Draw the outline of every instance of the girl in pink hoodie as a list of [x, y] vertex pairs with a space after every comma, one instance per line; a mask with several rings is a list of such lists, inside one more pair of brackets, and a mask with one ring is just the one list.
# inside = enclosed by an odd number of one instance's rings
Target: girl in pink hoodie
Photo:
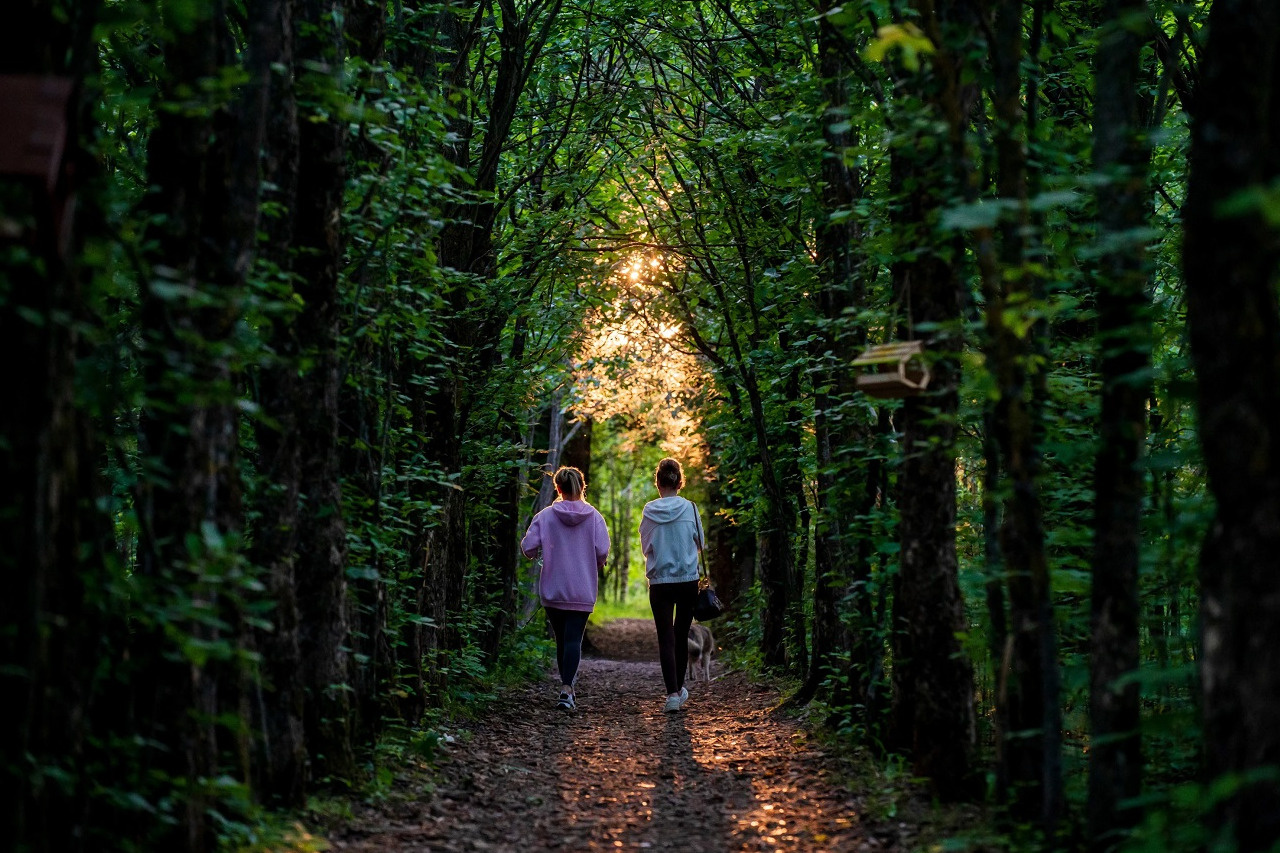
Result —
[[598, 590], [598, 577], [606, 562], [610, 541], [602, 514], [583, 499], [585, 480], [581, 471], [574, 467], [561, 467], [553, 477], [558, 499], [534, 517], [521, 543], [522, 552], [532, 560], [541, 549], [544, 564], [538, 582], [538, 592], [556, 639], [558, 668], [562, 686], [557, 705], [566, 710], [575, 709], [574, 683], [581, 658], [581, 648], [587, 620], [594, 607]]

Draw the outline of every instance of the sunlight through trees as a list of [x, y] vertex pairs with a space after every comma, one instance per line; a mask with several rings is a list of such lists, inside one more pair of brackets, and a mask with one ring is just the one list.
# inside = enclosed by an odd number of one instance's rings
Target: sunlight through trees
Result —
[[[659, 457], [680, 456], [707, 524], [709, 571], [729, 608], [716, 633], [737, 668], [787, 687], [784, 705], [866, 760], [912, 779], [928, 799], [984, 804], [948, 849], [1137, 851], [1270, 850], [1280, 841], [1280, 521], [1280, 256], [1277, 247], [1280, 7], [1274, 0], [686, 0], [253, 0], [24, 0], [0, 39], [0, 349], [11, 379], [0, 417], [0, 692], [15, 723], [0, 730], [0, 840], [30, 853], [261, 851], [295, 837], [296, 810], [319, 797], [385, 789], [399, 759], [434, 761], [445, 721], [544, 669], [544, 630], [517, 542], [528, 517], [555, 498], [547, 474], [562, 463], [581, 467], [615, 542], [602, 587], [609, 607], [642, 593], [636, 528]], [[929, 384], [859, 391], [860, 353], [906, 343]]]

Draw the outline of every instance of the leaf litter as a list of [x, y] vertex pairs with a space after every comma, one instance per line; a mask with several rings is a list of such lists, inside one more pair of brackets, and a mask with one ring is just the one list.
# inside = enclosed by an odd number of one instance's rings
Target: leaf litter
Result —
[[558, 681], [551, 677], [503, 696], [443, 755], [430, 785], [409, 775], [400, 777], [401, 796], [363, 805], [346, 826], [329, 834], [330, 849], [347, 853], [415, 853], [422, 851], [659, 850], [735, 851], [780, 850], [886, 851], [910, 849], [911, 830], [905, 823], [863, 822], [864, 799], [838, 784], [848, 773], [841, 763], [810, 743], [797, 722], [773, 710], [781, 699], [776, 691], [713, 663], [713, 682], [687, 683], [691, 699], [679, 713], [662, 713], [665, 698], [651, 622], [621, 618], [589, 631], [589, 647], [599, 656], [584, 659], [577, 683], [578, 710], [568, 713], [554, 707]]

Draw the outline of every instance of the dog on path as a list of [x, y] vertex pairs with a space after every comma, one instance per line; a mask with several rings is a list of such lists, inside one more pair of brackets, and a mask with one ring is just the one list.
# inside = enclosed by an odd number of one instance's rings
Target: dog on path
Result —
[[699, 681], [698, 672], [702, 672], [702, 680], [709, 682], [711, 678], [710, 670], [712, 657], [714, 649], [714, 638], [709, 628], [701, 624], [692, 624], [689, 629], [688, 640], [688, 667], [690, 675], [689, 680], [693, 682]]

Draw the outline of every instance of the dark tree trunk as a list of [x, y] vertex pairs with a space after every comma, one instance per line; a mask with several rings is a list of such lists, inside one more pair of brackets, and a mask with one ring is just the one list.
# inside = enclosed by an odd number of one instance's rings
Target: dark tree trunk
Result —
[[[140, 529], [137, 572], [147, 612], [136, 634], [135, 660], [147, 662], [135, 686], [141, 731], [155, 747], [150, 754], [150, 774], [187, 782], [178, 823], [164, 830], [170, 849], [207, 850], [214, 844], [206, 783], [220, 775], [218, 716], [224, 713], [242, 714], [244, 681], [233, 655], [208, 658], [199, 650], [242, 646], [239, 608], [248, 589], [241, 586], [234, 553], [240, 533], [241, 493], [237, 466], [238, 420], [230, 338], [240, 317], [245, 277], [253, 256], [258, 214], [259, 154], [265, 134], [266, 66], [253, 57], [247, 84], [233, 103], [200, 110], [160, 110], [148, 147], [148, 207], [156, 216], [149, 234], [152, 268], [142, 296], [144, 412], [138, 446], [146, 467], [137, 498]], [[200, 8], [201, 18], [174, 24], [174, 38], [164, 46], [168, 83], [161, 96], [165, 101], [183, 101], [232, 62], [232, 44], [221, 2]], [[174, 629], [188, 639], [179, 649], [171, 639]]]
[[[1008, 324], [1007, 315], [1034, 293], [1026, 249], [1028, 176], [1021, 101], [1022, 3], [1005, 3], [995, 13], [992, 50], [998, 193], [1014, 210], [1001, 221], [998, 234], [987, 228], [976, 231], [976, 251], [986, 303], [987, 355], [998, 393], [991, 424], [1008, 480], [1009, 495], [1000, 528], [1000, 555], [1009, 590], [1009, 650], [1002, 658], [997, 691], [1002, 700], [997, 715], [1002, 740], [999, 745], [1001, 796], [1009, 798], [1011, 811], [1018, 818], [1038, 821], [1045, 833], [1052, 836], [1062, 816], [1061, 719], [1056, 642], [1040, 492], [1040, 453], [1038, 445], [1041, 384], [1032, 365], [1040, 346], [1041, 326], [1023, 334]], [[953, 114], [953, 127], [968, 121]]]
[[1101, 383], [1100, 443], [1095, 470], [1096, 520], [1091, 602], [1092, 619], [1090, 716], [1091, 728], [1088, 805], [1088, 832], [1093, 850], [1111, 850], [1142, 815], [1137, 807], [1123, 806], [1141, 793], [1142, 765], [1138, 682], [1117, 683], [1139, 669], [1139, 571], [1144, 474], [1140, 464], [1146, 433], [1146, 403], [1150, 395], [1151, 320], [1146, 292], [1148, 277], [1144, 246], [1132, 236], [1149, 222], [1149, 149], [1140, 139], [1140, 56], [1147, 35], [1133, 23], [1149, 19], [1145, 0], [1110, 0], [1097, 52], [1094, 133], [1095, 170], [1107, 181], [1098, 190], [1100, 244], [1124, 246], [1101, 257], [1097, 294]]
[[724, 603], [731, 611], [740, 603], [741, 597], [749, 588], [755, 576], [756, 553], [754, 536], [749, 534], [743, 526], [730, 524], [723, 516], [715, 514], [714, 508], [727, 506], [729, 499], [724, 492], [718, 479], [711, 479], [708, 484], [708, 495], [703, 517], [709, 547], [706, 555], [708, 571], [713, 585]]
[[[890, 744], [909, 755], [917, 773], [930, 779], [939, 796], [950, 801], [972, 796], [970, 758], [975, 739], [972, 671], [957, 638], [966, 628], [958, 583], [955, 544], [955, 481], [953, 419], [957, 402], [958, 364], [941, 360], [934, 365], [933, 392], [926, 398], [908, 399], [899, 416], [906, 456], [899, 473], [898, 497], [901, 564], [896, 581], [893, 610], [893, 688]], [[912, 302], [921, 309], [916, 322], [933, 322], [936, 310], [955, 308], [947, 294], [957, 283], [948, 267], [915, 263]], [[957, 342], [930, 340], [931, 352], [947, 353]], [[932, 289], [937, 301], [928, 298]]]
[[[496, 515], [491, 538], [492, 557], [488, 566], [488, 598], [492, 601], [494, 613], [484, 640], [484, 650], [491, 658], [496, 656], [502, 641], [516, 623], [516, 609], [518, 605], [518, 576], [520, 555], [518, 547], [523, 471], [512, 465], [498, 486], [496, 498]], [[518, 319], [508, 357], [512, 364], [522, 364], [527, 343], [527, 321], [523, 316]], [[522, 440], [520, 425], [514, 412], [504, 410], [498, 414], [501, 427], [511, 447], [519, 447]], [[584, 457], [579, 465], [589, 483], [591, 447], [591, 424], [589, 420], [582, 426], [586, 436]], [[615, 525], [612, 529], [616, 538], [620, 533]], [[614, 550], [615, 566], [618, 546], [615, 542]], [[597, 496], [597, 506], [604, 496]]]
[[[501, 20], [496, 61], [472, 55], [489, 13], [476, 3], [464, 10], [446, 9], [437, 17], [439, 55], [424, 58], [424, 67], [448, 63], [444, 84], [470, 110], [477, 105], [470, 100], [487, 94], [486, 120], [481, 127], [468, 115], [460, 115], [451, 125], [455, 140], [445, 151], [450, 162], [472, 174], [475, 195], [445, 211], [446, 224], [438, 240], [438, 261], [453, 277], [446, 296], [448, 317], [445, 345], [452, 364], [432, 371], [435, 390], [414, 400], [415, 416], [428, 428], [430, 460], [448, 477], [461, 478], [462, 448], [472, 403], [482, 393], [498, 357], [497, 342], [510, 309], [488, 299], [482, 289], [497, 276], [497, 255], [492, 236], [498, 211], [494, 198], [499, 167], [529, 75], [561, 7], [561, 0], [528, 10], [524, 17], [511, 0], [499, 0]], [[415, 628], [434, 681], [444, 674], [439, 655], [461, 643], [461, 635], [450, 619], [461, 610], [466, 574], [470, 560], [466, 492], [456, 483], [424, 497], [441, 505], [438, 521], [413, 547], [413, 571], [421, 571], [421, 615], [430, 623]], [[484, 79], [488, 91], [472, 92], [471, 82]], [[479, 74], [472, 63], [494, 63]]]
[[[972, 669], [956, 638], [966, 627], [958, 583], [955, 538], [956, 501], [954, 427], [958, 403], [960, 324], [964, 294], [955, 265], [964, 254], [953, 244], [949, 253], [925, 252], [893, 266], [894, 292], [907, 314], [908, 330], [932, 323], [940, 328], [925, 341], [935, 363], [928, 396], [907, 398], [899, 415], [904, 456], [898, 479], [900, 566], [895, 588], [892, 641], [894, 661], [890, 745], [909, 754], [917, 773], [929, 779], [940, 797], [950, 800], [971, 796], [971, 758], [975, 734]], [[925, 139], [926, 130], [919, 126], [892, 150], [891, 181], [897, 190], [912, 186], [897, 215], [905, 232], [914, 232], [925, 246], [940, 238], [935, 233], [939, 214], [960, 174], [964, 127], [949, 112], [968, 112], [950, 101], [973, 96], [957, 92], [961, 75], [941, 33], [969, 13], [964, 3], [923, 3], [925, 31], [938, 47], [924, 94], [928, 110], [947, 119], [952, 131], [939, 156], [924, 156], [938, 144]]]
[[[786, 509], [786, 518], [780, 517], [778, 529], [786, 532], [780, 539], [787, 546], [786, 585], [791, 594], [786, 617], [786, 629], [790, 644], [788, 664], [792, 675], [802, 679], [809, 669], [809, 657], [805, 586], [811, 516], [805, 492], [805, 484], [800, 465], [800, 457], [803, 452], [803, 437], [800, 427], [806, 417], [800, 406], [802, 366], [798, 360], [788, 372], [782, 391], [785, 402], [783, 427], [779, 431], [778, 476], [785, 502], [779, 506]], [[792, 350], [791, 337], [785, 330], [779, 330], [778, 338], [780, 351], [785, 352]]]
[[[300, 416], [297, 380], [299, 347], [291, 324], [281, 318], [270, 330], [270, 346], [277, 359], [261, 368], [256, 377], [257, 400], [264, 417], [256, 423], [257, 467], [264, 484], [256, 498], [257, 520], [249, 559], [262, 569], [266, 598], [272, 602], [271, 629], [258, 631], [254, 642], [261, 659], [259, 671], [261, 698], [255, 705], [259, 715], [260, 743], [254, 779], [260, 798], [292, 807], [302, 804], [306, 783], [306, 747], [302, 720], [304, 708], [295, 571], [299, 541], [301, 470], [297, 431]], [[264, 198], [280, 211], [264, 218], [263, 258], [283, 270], [290, 270], [294, 230], [292, 212], [296, 200], [299, 163], [297, 105], [292, 81], [294, 0], [261, 3], [258, 11], [266, 17], [274, 9], [273, 30], [262, 37], [273, 39], [274, 61], [290, 72], [272, 74], [264, 169]]]
[[[303, 304], [293, 324], [304, 366], [297, 375], [299, 414], [297, 425], [301, 502], [295, 579], [298, 603], [302, 685], [306, 694], [304, 729], [314, 778], [340, 782], [354, 780], [356, 771], [351, 735], [352, 716], [348, 688], [351, 677], [346, 592], [346, 529], [342, 509], [338, 448], [338, 410], [342, 378], [338, 353], [340, 312], [339, 273], [344, 251], [339, 227], [345, 186], [346, 122], [321, 102], [299, 113], [298, 186], [294, 211], [294, 287]], [[300, 83], [319, 93], [340, 93], [343, 58], [342, 4], [336, 0], [297, 0], [295, 27], [296, 70]]]
[[[737, 406], [747, 420], [755, 446], [760, 474], [763, 510], [755, 537], [754, 564], [763, 596], [760, 646], [764, 665], [772, 670], [796, 672], [795, 668], [804, 658], [807, 641], [804, 631], [803, 596], [793, 550], [797, 512], [794, 500], [799, 491], [792, 481], [798, 471], [792, 461], [779, 458], [782, 453], [795, 453], [794, 448], [777, 439], [769, 427], [761, 386], [755, 369], [744, 359], [739, 347], [734, 343], [735, 358], [732, 366], [721, 358], [718, 363], [722, 370], [736, 372], [746, 396], [746, 407]], [[721, 295], [721, 310], [729, 328], [729, 338], [735, 337], [730, 309]], [[705, 341], [698, 346], [700, 350], [717, 358], [714, 348], [707, 347]]]
[[[88, 415], [77, 408], [75, 382], [80, 323], [86, 323], [85, 276], [74, 260], [82, 243], [81, 222], [98, 218], [96, 199], [80, 196], [75, 212], [62, 206], [92, 171], [85, 149], [87, 104], [80, 87], [91, 58], [81, 49], [98, 13], [97, 3], [82, 3], [78, 21], [58, 22], [48, 3], [24, 2], [15, 11], [25, 23], [0, 34], [0, 75], [58, 75], [67, 89], [65, 162], [75, 165], [75, 171], [59, 170], [53, 188], [40, 179], [0, 178], [0, 218], [17, 231], [0, 239], [0, 357], [10, 366], [0, 421], [0, 571], [6, 582], [0, 603], [0, 696], [5, 696], [7, 724], [0, 728], [0, 837], [7, 848], [47, 853], [85, 850], [87, 780], [83, 776], [87, 709], [101, 626], [87, 600], [84, 578], [105, 579], [105, 562], [112, 546], [109, 529], [96, 508], [102, 488], [95, 466], [100, 449]], [[52, 767], [62, 774], [66, 785], [50, 783]]]
[[1000, 495], [1001, 469], [999, 445], [995, 435], [994, 406], [989, 404], [984, 414], [983, 446], [984, 468], [982, 488], [983, 529], [985, 566], [984, 595], [989, 622], [989, 651], [991, 659], [992, 696], [990, 700], [993, 708], [992, 722], [995, 753], [996, 790], [1001, 797], [1008, 788], [1008, 766], [1005, 747], [1005, 739], [1009, 731], [1007, 704], [999, 689], [1010, 662], [1011, 650], [1006, 604], [1004, 564], [999, 535], [1003, 519], [1003, 509]]
[[[379, 346], [365, 337], [350, 344], [354, 351], [347, 356], [355, 374], [344, 383], [340, 395], [340, 462], [344, 491], [344, 515], [349, 526], [358, 525], [369, 531], [380, 531], [386, 521], [383, 479], [389, 462], [388, 446], [395, 424], [393, 368], [388, 364], [389, 337]], [[361, 556], [361, 561], [351, 560], [354, 571], [349, 586], [349, 627], [351, 639], [354, 726], [352, 735], [357, 744], [373, 744], [382, 730], [382, 721], [387, 715], [386, 690], [393, 678], [394, 653], [386, 630], [390, 604], [387, 592], [387, 573], [392, 570], [385, 557], [388, 550], [378, 538]]]
[[[855, 242], [857, 235], [852, 216], [839, 221], [828, 218], [817, 230], [817, 265], [821, 282], [817, 308], [828, 332], [817, 336], [811, 352], [823, 369], [814, 384], [814, 424], [817, 459], [816, 520], [814, 536], [815, 576], [813, 599], [812, 656], [807, 677], [794, 701], [804, 703], [818, 695], [837, 656], [850, 654], [854, 646], [853, 634], [860, 635], [870, 629], [865, 566], [854, 564], [859, 552], [850, 541], [848, 518], [866, 518], [854, 509], [848, 496], [858, 493], [859, 482], [867, 476], [866, 465], [850, 458], [865, 452], [870, 439], [864, 424], [844, 406], [852, 393], [848, 363], [866, 341], [861, 329], [849, 330], [845, 310], [863, 303], [862, 284], [856, 270]], [[829, 19], [822, 15], [818, 27], [819, 68], [828, 107], [822, 119], [825, 144], [822, 162], [822, 207], [827, 216], [849, 208], [861, 192], [854, 174], [845, 162], [845, 153], [854, 140], [847, 129], [849, 116], [848, 91], [849, 63], [846, 43]], [[850, 593], [857, 604], [857, 616], [850, 630], [841, 606]], [[870, 668], [866, 660], [852, 660], [848, 677], [857, 680]], [[840, 697], [851, 706], [861, 704], [865, 697]], [[819, 11], [825, 14], [833, 4], [824, 3]]]
[[[339, 390], [339, 469], [344, 491], [344, 515], [348, 529], [359, 525], [369, 531], [380, 531], [385, 521], [383, 480], [395, 406], [390, 359], [391, 335], [379, 342], [366, 336], [351, 335], [342, 340], [342, 355], [346, 374]], [[375, 537], [362, 565], [350, 565], [348, 625], [351, 655], [352, 738], [357, 745], [375, 744], [387, 713], [385, 689], [393, 678], [393, 651], [386, 632], [389, 613], [387, 573], [391, 568], [385, 560], [381, 535]], [[366, 0], [346, 0], [345, 36], [353, 54], [369, 64], [356, 88], [377, 90], [386, 85], [385, 62], [388, 4]], [[374, 306], [356, 305], [354, 311], [365, 317], [378, 313], [382, 296], [369, 264], [361, 263], [352, 277], [357, 295], [368, 295]], [[362, 134], [353, 141], [347, 160], [358, 169], [385, 165], [386, 154]]]
[[[457, 205], [446, 213], [449, 220], [438, 238], [437, 255], [441, 268], [463, 274], [449, 284], [445, 309], [449, 316], [443, 343], [450, 364], [439, 366], [405, 360], [408, 373], [403, 384], [411, 393], [410, 407], [414, 434], [423, 436], [423, 459], [446, 477], [460, 478], [463, 419], [459, 371], [465, 348], [472, 342], [469, 323], [460, 319], [470, 300], [472, 280], [486, 278], [483, 264], [491, 259], [485, 239], [492, 217], [481, 219], [487, 207]], [[404, 627], [412, 693], [410, 720], [415, 719], [439, 694], [443, 673], [438, 664], [446, 645], [448, 589], [460, 586], [465, 568], [466, 543], [459, 536], [465, 499], [459, 489], [418, 481], [412, 488], [412, 498], [420, 506], [438, 505], [433, 518], [423, 509], [414, 520], [415, 535], [409, 550], [409, 575], [415, 578], [414, 621]], [[471, 172], [474, 125], [467, 114], [472, 53], [479, 37], [481, 10], [471, 1], [459, 7], [441, 10], [435, 17], [434, 50], [417, 57], [421, 73], [433, 77], [444, 68], [442, 87], [464, 106], [463, 114], [452, 120], [449, 129], [454, 141], [445, 148], [446, 157], [457, 167]], [[492, 189], [492, 181], [477, 189]]]
[[1200, 664], [1206, 773], [1209, 780], [1240, 773], [1243, 784], [1223, 800], [1214, 817], [1218, 828], [1234, 830], [1242, 851], [1268, 850], [1280, 839], [1280, 788], [1272, 777], [1252, 781], [1248, 774], [1280, 764], [1280, 578], [1275, 559], [1280, 550], [1280, 311], [1276, 293], [1280, 240], [1263, 201], [1243, 201], [1242, 194], [1272, 187], [1280, 176], [1280, 7], [1269, 0], [1219, 0], [1211, 7], [1208, 39], [1195, 101], [1183, 255], [1191, 346], [1198, 387], [1199, 433], [1216, 510], [1200, 558], [1202, 649]]
[[576, 430], [569, 439], [564, 443], [559, 462], [561, 466], [577, 467], [584, 475], [585, 480], [590, 484], [593, 422], [591, 418], [587, 417], [576, 423]]

